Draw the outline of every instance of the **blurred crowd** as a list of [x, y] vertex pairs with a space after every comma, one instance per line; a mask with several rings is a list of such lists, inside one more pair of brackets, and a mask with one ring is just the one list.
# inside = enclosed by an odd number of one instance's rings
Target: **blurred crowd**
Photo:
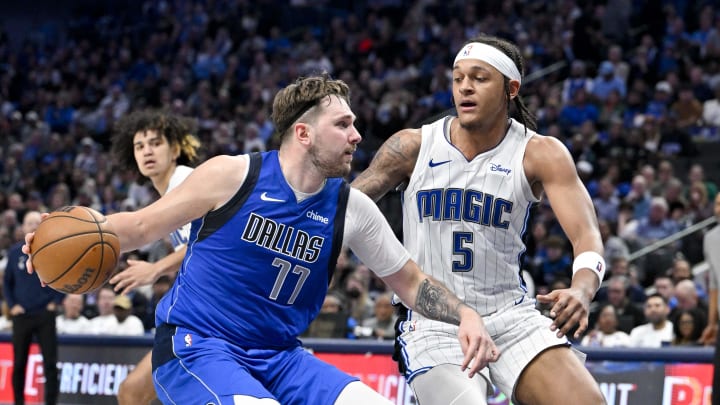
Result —
[[[354, 175], [363, 170], [382, 141], [399, 129], [419, 125], [452, 110], [450, 71], [452, 58], [464, 41], [481, 32], [517, 42], [528, 66], [521, 94], [538, 120], [540, 133], [560, 138], [567, 146], [595, 203], [606, 248], [609, 276], [594, 303], [587, 345], [610, 317], [625, 334], [657, 317], [650, 308], [660, 293], [669, 321], [704, 323], [705, 286], [693, 278], [691, 268], [702, 261], [702, 230], [636, 260], [629, 254], [712, 216], [717, 174], [701, 164], [685, 165], [689, 158], [702, 155], [703, 145], [720, 140], [720, 6], [710, 0], [497, 0], [493, 1], [369, 0], [365, 2], [240, 0], [147, 1], [110, 11], [99, 5], [91, 12], [78, 10], [66, 21], [48, 21], [28, 33], [13, 32], [0, 28], [0, 256], [23, 236], [19, 224], [26, 210], [50, 211], [65, 205], [86, 205], [106, 214], [139, 208], [158, 198], [150, 185], [117, 168], [108, 151], [113, 122], [130, 111], [153, 107], [196, 118], [205, 157], [275, 148], [270, 112], [274, 92], [297, 77], [325, 71], [349, 83], [358, 129], [364, 137], [354, 161]], [[391, 339], [394, 319], [389, 293], [367, 268], [347, 253], [338, 264], [338, 274], [318, 320], [306, 334], [311, 336]], [[573, 252], [550, 208], [541, 202], [531, 215], [524, 266], [525, 281], [538, 293], [569, 284]], [[96, 319], [125, 312], [143, 325], [142, 333], [151, 333], [153, 305], [174, 280], [163, 278], [154, 285], [123, 299], [107, 288], [90, 295], [66, 297], [60, 317]], [[162, 241], [131, 254], [153, 261], [170, 251]], [[400, 212], [390, 203], [387, 214], [399, 235]]]

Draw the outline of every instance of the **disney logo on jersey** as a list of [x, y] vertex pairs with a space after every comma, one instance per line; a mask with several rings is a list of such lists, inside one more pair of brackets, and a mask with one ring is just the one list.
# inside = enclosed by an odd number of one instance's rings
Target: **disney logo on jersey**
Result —
[[320, 236], [313, 236], [304, 231], [259, 215], [255, 213], [251, 213], [241, 236], [242, 240], [284, 255], [310, 263], [317, 261], [324, 243], [325, 238]]
[[501, 172], [506, 174], [507, 175], [511, 174], [511, 169], [503, 167], [501, 164], [490, 163], [490, 171], [493, 172]]
[[425, 218], [429, 218], [433, 221], [464, 221], [497, 228], [509, 229], [509, 221], [507, 217], [512, 213], [513, 202], [490, 194], [475, 190], [469, 189], [452, 188], [444, 189], [437, 189], [421, 190], [416, 193], [417, 207], [420, 222], [422, 223]]

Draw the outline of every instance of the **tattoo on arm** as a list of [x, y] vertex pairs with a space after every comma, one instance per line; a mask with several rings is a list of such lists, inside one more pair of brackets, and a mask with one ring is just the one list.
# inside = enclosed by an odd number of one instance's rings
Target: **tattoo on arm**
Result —
[[431, 279], [425, 279], [421, 284], [418, 291], [415, 310], [424, 316], [431, 319], [456, 325], [460, 325], [460, 317], [459, 310], [463, 303], [450, 291], [442, 285], [436, 282], [432, 282]]
[[394, 134], [379, 149], [368, 168], [364, 171], [353, 181], [352, 186], [358, 189], [376, 201], [383, 197], [386, 193], [409, 177], [414, 167], [420, 144], [420, 138], [406, 135]]

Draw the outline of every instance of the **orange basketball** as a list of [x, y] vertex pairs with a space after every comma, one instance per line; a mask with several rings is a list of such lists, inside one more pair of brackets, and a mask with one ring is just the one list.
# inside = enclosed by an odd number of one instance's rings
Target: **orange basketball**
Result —
[[79, 206], [67, 206], [54, 211], [39, 224], [30, 247], [33, 268], [43, 282], [54, 289], [65, 293], [80, 294], [91, 292], [103, 286], [111, 276], [117, 264], [119, 256], [119, 239], [102, 214], [90, 208]]

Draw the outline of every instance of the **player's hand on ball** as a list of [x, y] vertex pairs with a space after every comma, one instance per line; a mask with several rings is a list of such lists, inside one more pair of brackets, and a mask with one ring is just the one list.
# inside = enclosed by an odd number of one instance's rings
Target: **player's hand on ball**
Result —
[[[25, 235], [24, 240], [24, 244], [21, 248], [22, 252], [28, 256], [26, 263], [26, 269], [29, 274], [32, 274], [34, 271], [31, 258], [31, 254], [30, 247], [35, 234], [35, 232], [31, 232], [26, 234]], [[41, 213], [41, 220], [44, 220], [50, 213]], [[44, 287], [45, 284], [41, 282]]]
[[560, 337], [567, 335], [571, 330], [577, 326], [574, 336], [575, 340], [581, 336], [587, 328], [590, 303], [586, 295], [579, 288], [555, 289], [546, 295], [537, 295], [537, 300], [544, 304], [552, 304], [550, 312], [550, 317], [554, 320], [549, 329], [557, 332], [557, 336]]
[[464, 316], [461, 320], [458, 335], [464, 355], [462, 366], [463, 372], [469, 368], [468, 376], [471, 378], [490, 363], [498, 360], [500, 353], [487, 331], [480, 315], [468, 308], [475, 315], [469, 316]]

